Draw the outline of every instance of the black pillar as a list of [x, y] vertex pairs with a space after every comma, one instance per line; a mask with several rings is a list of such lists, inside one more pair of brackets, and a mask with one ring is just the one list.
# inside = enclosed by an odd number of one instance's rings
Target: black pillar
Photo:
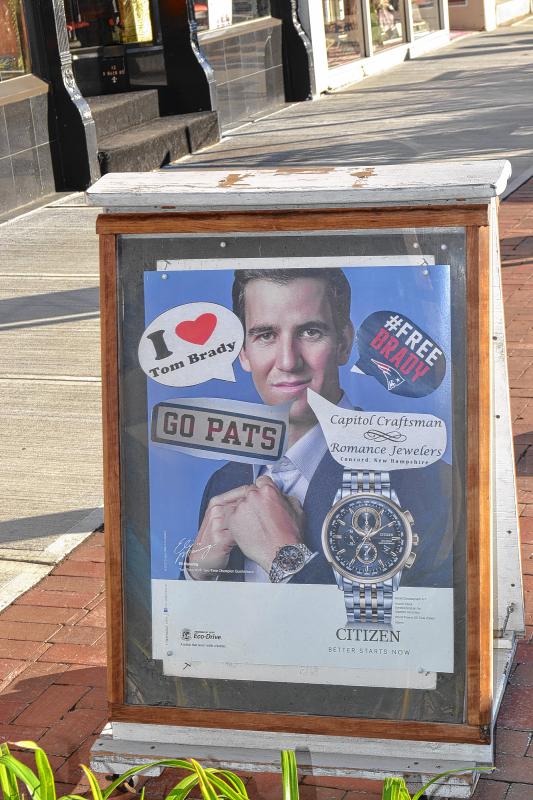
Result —
[[203, 54], [198, 43], [196, 23], [194, 16], [193, 0], [158, 0], [159, 19], [164, 56], [167, 85], [165, 113], [181, 113], [216, 109], [216, 85], [213, 71]]
[[55, 124], [59, 152], [55, 155], [60, 167], [57, 177], [58, 188], [65, 190], [83, 190], [100, 177], [97, 158], [97, 148], [95, 127], [89, 107], [78, 88], [72, 70], [72, 58], [70, 53], [63, 0], [24, 0], [24, 7], [28, 28], [32, 59], [32, 72], [50, 84], [50, 107], [55, 118], [49, 124]]
[[271, 10], [272, 16], [282, 20], [282, 50], [285, 97], [287, 101], [301, 101], [311, 99], [315, 91], [312, 49], [311, 43], [300, 23], [297, 12], [297, 0], [271, 0]]

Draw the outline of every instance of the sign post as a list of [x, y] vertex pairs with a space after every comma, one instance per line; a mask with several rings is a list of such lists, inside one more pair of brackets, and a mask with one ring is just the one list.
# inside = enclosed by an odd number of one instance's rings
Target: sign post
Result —
[[[276, 769], [280, 748], [296, 748], [303, 771], [377, 778], [403, 772], [414, 784], [439, 771], [492, 764], [492, 731], [515, 645], [524, 627], [497, 234], [496, 203], [511, 171], [507, 161], [367, 168], [291, 167], [238, 173], [210, 170], [105, 176], [88, 191], [89, 202], [107, 209], [100, 217], [107, 558], [110, 733], [100, 738], [91, 751], [94, 767], [117, 772], [134, 762], [189, 755], [237, 769]], [[469, 797], [476, 781], [471, 775], [448, 778], [436, 796]]]

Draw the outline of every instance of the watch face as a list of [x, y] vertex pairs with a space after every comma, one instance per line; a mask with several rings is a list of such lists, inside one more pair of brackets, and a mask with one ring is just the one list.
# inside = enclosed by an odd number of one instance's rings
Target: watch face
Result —
[[275, 559], [277, 565], [282, 570], [288, 573], [296, 571], [302, 567], [305, 561], [305, 557], [301, 549], [293, 545], [287, 545], [279, 549]]
[[358, 493], [336, 503], [325, 519], [322, 536], [325, 555], [341, 575], [364, 584], [370, 584], [390, 578], [399, 571], [407, 560], [412, 547], [413, 538], [410, 523], [405, 513], [393, 502], [379, 495], [371, 493]]

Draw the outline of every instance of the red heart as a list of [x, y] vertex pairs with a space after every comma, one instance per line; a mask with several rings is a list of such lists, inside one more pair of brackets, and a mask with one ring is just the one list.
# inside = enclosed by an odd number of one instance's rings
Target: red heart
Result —
[[205, 313], [193, 320], [187, 320], [182, 322], [177, 325], [175, 330], [178, 337], [186, 341], [199, 345], [205, 344], [211, 336], [217, 324], [217, 316], [211, 313]]

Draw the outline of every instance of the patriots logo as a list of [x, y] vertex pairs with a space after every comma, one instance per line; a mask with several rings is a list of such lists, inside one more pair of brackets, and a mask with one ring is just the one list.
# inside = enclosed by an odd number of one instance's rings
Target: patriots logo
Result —
[[405, 382], [405, 378], [395, 369], [386, 363], [380, 362], [374, 359], [371, 359], [372, 363], [375, 364], [385, 377], [387, 384], [387, 388], [389, 391], [395, 388], [404, 382]]

